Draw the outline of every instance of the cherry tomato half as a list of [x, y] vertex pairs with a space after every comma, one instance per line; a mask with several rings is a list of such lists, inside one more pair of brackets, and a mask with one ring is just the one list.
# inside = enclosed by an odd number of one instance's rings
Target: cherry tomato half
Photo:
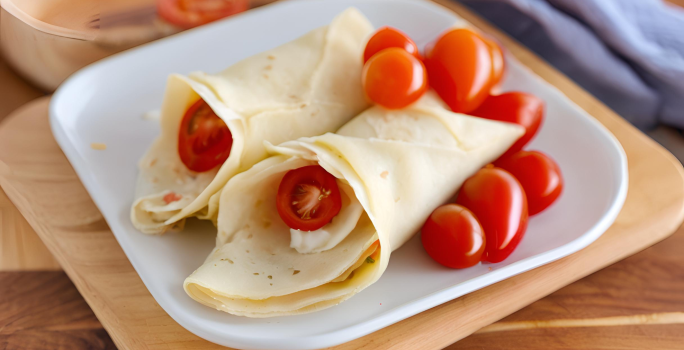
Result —
[[460, 28], [446, 32], [426, 49], [426, 57], [425, 64], [427, 68], [430, 84], [444, 101], [454, 112], [467, 113], [478, 107], [487, 97], [492, 86], [492, 54], [489, 47], [481, 37], [470, 29]]
[[438, 207], [428, 218], [421, 231], [421, 238], [423, 246], [427, 252], [434, 260], [443, 265], [452, 268], [465, 268], [473, 266], [480, 262], [485, 246], [486, 241], [482, 227], [471, 211], [457, 204], [448, 204]]
[[523, 188], [515, 177], [503, 169], [491, 167], [487, 167], [479, 171], [464, 182], [457, 197], [456, 203], [466, 207], [474, 213], [483, 227], [486, 238], [486, 247], [482, 260], [494, 263], [502, 261], [510, 255], [520, 242], [527, 228], [528, 214], [527, 200]]
[[305, 231], [313, 231], [321, 228], [331, 221], [339, 212], [341, 208], [341, 196], [335, 177], [318, 165], [312, 165], [288, 171], [281, 181], [278, 189], [276, 202], [278, 212], [281, 218], [290, 228]]
[[489, 47], [492, 59], [492, 71], [491, 86], [490, 90], [499, 86], [502, 81], [505, 71], [505, 61], [503, 51], [497, 42], [493, 38], [485, 36], [482, 36], [482, 38]]
[[417, 46], [413, 40], [404, 33], [392, 27], [385, 26], [377, 30], [373, 36], [371, 37], [366, 45], [364, 53], [364, 63], [368, 61], [375, 54], [387, 48], [394, 47], [403, 49], [410, 54], [419, 59], [421, 59], [419, 51]]
[[232, 147], [233, 140], [231, 132], [223, 120], [215, 114], [211, 108], [204, 100], [200, 99], [188, 108], [181, 122], [178, 141], [178, 149], [181, 160], [190, 170], [197, 172], [203, 172], [208, 171], [219, 165], [223, 164], [228, 157]]
[[488, 119], [515, 123], [523, 126], [526, 130], [524, 135], [515, 143], [508, 150], [501, 158], [506, 157], [522, 149], [533, 137], [538, 131], [543, 120], [544, 114], [544, 102], [535, 96], [530, 94], [519, 92], [510, 92], [494, 96], [489, 96], [480, 107], [470, 113], [471, 115]]
[[525, 192], [528, 203], [529, 215], [534, 215], [542, 211], [552, 204], [560, 195], [562, 191], [564, 183], [560, 169], [555, 161], [543, 153], [538, 151], [518, 151], [510, 156], [496, 161], [495, 165], [510, 172], [521, 184]]
[[157, 0], [157, 12], [162, 18], [170, 23], [183, 29], [189, 29], [247, 10], [249, 5], [247, 0]]
[[407, 106], [419, 99], [428, 89], [426, 68], [421, 61], [404, 50], [399, 48], [388, 48], [372, 56], [364, 66], [362, 75], [364, 89], [370, 100], [388, 109], [399, 109]]

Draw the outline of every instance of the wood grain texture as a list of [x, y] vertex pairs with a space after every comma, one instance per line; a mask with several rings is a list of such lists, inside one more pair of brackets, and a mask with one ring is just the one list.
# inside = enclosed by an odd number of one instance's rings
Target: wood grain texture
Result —
[[[659, 314], [675, 311], [684, 311], [684, 301], [681, 294], [684, 287], [684, 258], [679, 252], [684, 245], [684, 231], [680, 230], [676, 235], [643, 252], [616, 264], [567, 287], [504, 319], [500, 323], [513, 323], [528, 320], [561, 320], [568, 319], [591, 320], [601, 317], [641, 315], [654, 313]], [[448, 350], [467, 349], [490, 349], [501, 348], [502, 344], [513, 344], [510, 349], [643, 349], [647, 348], [664, 349], [682, 349], [684, 342], [684, 325], [680, 316], [679, 324], [663, 325], [629, 325], [625, 326], [537, 329], [475, 334], [449, 347]]]
[[626, 326], [619, 328], [612, 327], [590, 328], [575, 328], [541, 329], [522, 332], [508, 332], [496, 333], [496, 336], [487, 337], [477, 334], [462, 340], [447, 350], [463, 349], [472, 350], [506, 349], [511, 350], [566, 350], [589, 349], [595, 350], [602, 349], [618, 349], [622, 350], [629, 349], [639, 349], [682, 350], [681, 325], [661, 325], [659, 326]]
[[39, 97], [44, 96], [44, 93], [26, 82], [12, 70], [10, 68], [5, 61], [3, 55], [0, 55], [0, 121], [10, 114], [11, 112], [28, 102]]
[[0, 333], [0, 349], [115, 349], [115, 346], [93, 313], [64, 273], [60, 272], [0, 272]]
[[[59, 265], [33, 230], [2, 190], [0, 188], [0, 271], [9, 270], [17, 270], [60, 269]], [[0, 124], [10, 113], [28, 102], [44, 95], [41, 91], [25, 82], [11, 70], [0, 55]]]
[[[658, 244], [561, 289], [554, 293], [501, 320], [498, 324], [528, 321], [539, 321], [573, 319], [593, 319], [605, 317], [641, 315], [657, 313], [684, 312], [684, 256], [682, 252], [684, 245], [684, 228], [680, 228], [675, 234]], [[684, 324], [667, 325], [640, 325], [605, 327], [563, 328], [523, 330], [474, 334], [450, 346], [447, 350], [476, 349], [499, 349], [503, 348], [536, 350], [551, 349], [684, 349]]]
[[57, 270], [61, 268], [47, 248], [17, 209], [11, 202], [4, 192], [0, 188], [0, 271], [23, 270]]
[[[684, 289], [684, 256], [680, 252], [684, 244], [684, 228], [680, 228], [675, 234], [656, 245], [576, 282], [530, 305], [495, 324], [531, 321], [607, 317], [613, 316], [670, 312], [674, 310], [684, 310], [684, 296], [676, 292]], [[0, 273], [0, 315], [6, 315], [9, 305], [20, 310], [10, 317], [0, 317], [0, 349], [26, 349], [23, 345], [26, 338], [36, 338], [42, 341], [29, 343], [31, 349], [53, 349], [57, 343], [64, 349], [111, 349], [113, 344], [100, 324], [84, 317], [62, 317], [69, 314], [85, 315], [90, 309], [63, 272], [23, 272], [19, 273]], [[643, 349], [647, 348], [668, 349], [680, 349], [684, 341], [684, 325], [650, 325], [606, 328], [550, 329], [474, 334], [447, 348], [448, 350], [471, 349], [481, 350], [511, 348], [538, 350], [557, 349]], [[46, 288], [53, 297], [46, 300], [48, 311], [43, 302], [35, 301], [45, 297]], [[48, 310], [53, 307], [60, 307], [60, 314], [55, 314]], [[45, 323], [45, 316], [56, 317], [54, 322]], [[11, 286], [18, 289], [11, 293], [1, 286]], [[83, 342], [82, 338], [103, 340], [92, 342]], [[28, 276], [27, 283], [17, 277]], [[75, 329], [80, 336], [72, 336]]]
[[[67, 273], [119, 347], [123, 349], [156, 349], [161, 348], [194, 349], [216, 348], [184, 330], [159, 307], [143, 285], [50, 134], [46, 114], [47, 100], [29, 106], [32, 112], [22, 119], [11, 118], [0, 130], [0, 183], [64, 267]], [[545, 79], [560, 88], [564, 93], [598, 119], [618, 137], [628, 154], [630, 171], [630, 191], [625, 205], [615, 224], [596, 242], [579, 253], [444, 304], [367, 336], [343, 345], [338, 349], [389, 348], [441, 348], [596, 270], [632, 254], [668, 236], [681, 222], [684, 206], [684, 185], [681, 165], [666, 151], [615, 115], [592, 97], [533, 55], [499, 33], [495, 33], [515, 56]], [[459, 6], [445, 3], [485, 31], [492, 32], [490, 28]], [[11, 147], [15, 152], [5, 152]]]

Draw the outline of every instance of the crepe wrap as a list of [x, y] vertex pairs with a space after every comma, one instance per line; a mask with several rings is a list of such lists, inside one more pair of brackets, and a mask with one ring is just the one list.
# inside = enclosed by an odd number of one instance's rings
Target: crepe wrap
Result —
[[[293, 41], [243, 60], [216, 75], [197, 72], [188, 76], [172, 75], [168, 81], [161, 112], [161, 134], [139, 162], [140, 169], [134, 203], [131, 210], [131, 220], [136, 228], [147, 234], [161, 234], [172, 228], [182, 226], [185, 218], [192, 216], [203, 218], [216, 217], [218, 197], [210, 204], [210, 198], [217, 193], [231, 177], [268, 156], [263, 141], [275, 144], [303, 137], [319, 135], [335, 130], [368, 107], [361, 85], [362, 55], [365, 42], [373, 30], [368, 20], [356, 9], [350, 8], [336, 17], [329, 26], [316, 29]], [[186, 110], [200, 98], [204, 99], [219, 117], [223, 119], [232, 133], [233, 143], [229, 156], [223, 165], [207, 172], [194, 173], [183, 164], [178, 153], [178, 135], [181, 121]], [[166, 203], [164, 196], [172, 192], [180, 196], [180, 200]]]
[[[269, 148], [273, 155], [228, 182], [220, 197], [217, 244], [202, 266], [185, 280], [184, 287], [189, 296], [207, 306], [236, 315], [262, 317], [301, 314], [329, 307], [349, 298], [378, 280], [387, 267], [391, 252], [401, 246], [418, 231], [433, 210], [454, 195], [465, 179], [506, 151], [525, 132], [521, 126], [458, 114], [448, 111], [434, 93], [430, 92], [414, 105], [403, 110], [391, 111], [375, 106], [365, 111], [336, 132], [284, 143]], [[287, 171], [317, 163], [338, 179], [338, 183], [349, 184], [365, 212], [347, 237], [331, 249], [316, 253], [302, 254], [290, 247], [290, 230], [280, 218], [276, 208], [275, 199], [280, 181]], [[373, 245], [379, 239], [379, 247]]]

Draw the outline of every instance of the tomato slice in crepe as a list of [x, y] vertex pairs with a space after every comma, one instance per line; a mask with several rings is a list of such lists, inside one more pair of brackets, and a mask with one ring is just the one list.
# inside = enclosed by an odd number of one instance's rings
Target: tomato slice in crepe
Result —
[[208, 171], [219, 165], [223, 164], [228, 157], [230, 153], [233, 140], [232, 135], [228, 127], [225, 123], [211, 108], [202, 98], [191, 106], [185, 113], [181, 123], [179, 134], [178, 149], [181, 160], [190, 170], [197, 172], [203, 172]]
[[296, 230], [313, 231], [321, 228], [331, 221], [340, 211], [342, 204], [341, 195], [335, 177], [327, 172], [321, 167], [317, 165], [312, 165], [289, 171], [280, 183], [277, 195], [277, 208], [280, 216], [289, 227]]

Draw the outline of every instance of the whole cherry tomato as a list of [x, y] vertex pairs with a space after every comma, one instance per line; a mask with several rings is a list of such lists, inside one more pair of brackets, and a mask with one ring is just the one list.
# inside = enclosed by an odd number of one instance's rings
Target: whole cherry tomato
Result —
[[519, 92], [510, 92], [494, 96], [489, 96], [480, 107], [470, 113], [471, 115], [488, 119], [515, 123], [523, 126], [526, 130], [524, 135], [515, 143], [508, 150], [501, 158], [508, 156], [522, 149], [533, 137], [538, 131], [543, 120], [544, 114], [544, 102], [535, 96], [530, 94]]
[[482, 260], [494, 263], [502, 261], [510, 255], [520, 242], [527, 228], [528, 214], [527, 202], [524, 190], [516, 178], [505, 170], [492, 167], [485, 167], [464, 182], [457, 197], [456, 203], [466, 207], [474, 213], [483, 227], [486, 238], [486, 247]]
[[182, 162], [191, 170], [197, 172], [203, 172], [208, 171], [219, 165], [223, 164], [228, 157], [232, 147], [233, 140], [231, 132], [223, 120], [215, 114], [211, 108], [204, 100], [200, 99], [188, 108], [183, 118], [179, 129], [178, 146], [178, 151]]
[[170, 23], [183, 29], [189, 29], [201, 25], [247, 10], [249, 5], [247, 0], [157, 0], [157, 11], [162, 18]]
[[564, 182], [560, 169], [555, 161], [543, 153], [538, 151], [519, 151], [509, 156], [498, 160], [495, 165], [508, 171], [515, 176], [522, 186], [526, 194], [528, 205], [529, 215], [534, 215], [542, 211], [552, 204], [560, 195], [562, 191]]
[[505, 71], [505, 61], [503, 51], [497, 42], [492, 38], [486, 36], [482, 36], [482, 38], [488, 46], [490, 50], [492, 59], [492, 73], [491, 86], [490, 90], [499, 86], [502, 81]]
[[492, 86], [492, 53], [486, 42], [477, 34], [471, 30], [463, 28], [458, 28], [447, 32], [440, 37], [426, 49], [426, 57], [425, 61], [431, 85], [448, 106], [455, 112], [467, 113], [477, 108], [487, 97]]
[[473, 266], [480, 262], [485, 247], [486, 239], [481, 225], [471, 211], [457, 204], [448, 204], [439, 207], [432, 213], [425, 223], [421, 231], [421, 238], [423, 246], [428, 254], [437, 262], [447, 267], [454, 268], [465, 268]]
[[372, 56], [381, 51], [388, 48], [393, 47], [404, 49], [405, 51], [419, 59], [421, 58], [418, 48], [414, 41], [404, 33], [394, 28], [386, 26], [377, 30], [373, 36], [369, 40], [366, 45], [364, 53], [364, 63], [368, 61]]
[[427, 75], [425, 67], [421, 61], [404, 50], [399, 48], [388, 48], [372, 56], [364, 66], [362, 75], [364, 89], [370, 100], [388, 109], [399, 109], [407, 106], [419, 99], [427, 90]]
[[277, 193], [276, 204], [278, 212], [281, 218], [290, 228], [305, 231], [313, 231], [321, 228], [331, 221], [333, 217], [337, 215], [341, 209], [341, 196], [335, 177], [318, 165], [312, 165], [288, 171], [281, 181]]

